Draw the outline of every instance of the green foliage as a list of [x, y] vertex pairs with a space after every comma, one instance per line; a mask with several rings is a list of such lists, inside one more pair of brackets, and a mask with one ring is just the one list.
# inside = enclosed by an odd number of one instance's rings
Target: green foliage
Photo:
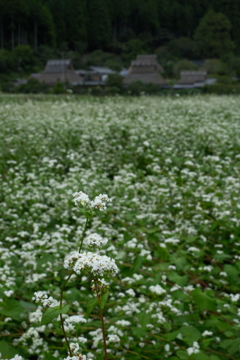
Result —
[[[239, 326], [238, 322], [239, 300], [240, 249], [239, 244], [239, 181], [240, 173], [239, 150], [239, 120], [240, 98], [236, 96], [195, 96], [187, 99], [180, 91], [165, 97], [114, 97], [68, 96], [0, 95], [0, 131], [1, 214], [0, 231], [1, 253], [0, 324], [3, 329], [0, 350], [2, 357], [10, 359], [19, 354], [25, 359], [34, 359], [40, 356], [49, 360], [66, 358], [67, 351], [57, 317], [41, 328], [40, 321], [45, 309], [31, 304], [34, 291], [44, 291], [59, 302], [62, 280], [69, 278], [69, 270], [63, 267], [64, 259], [78, 249], [80, 235], [84, 227], [83, 215], [72, 202], [72, 193], [79, 190], [88, 191], [90, 199], [101, 192], [111, 195], [112, 203], [105, 212], [99, 212], [99, 219], [91, 218], [86, 229], [89, 234], [96, 231], [109, 241], [103, 251], [116, 260], [119, 270], [116, 278], [107, 280], [110, 286], [109, 294], [102, 292], [102, 308], [108, 296], [104, 311], [106, 334], [118, 334], [120, 342], [109, 342], [109, 358], [148, 359], [222, 360], [239, 358]], [[62, 316], [68, 325], [67, 334], [71, 342], [80, 342], [82, 355], [93, 353], [96, 360], [102, 359], [102, 341], [98, 335], [101, 324], [98, 300], [94, 298], [91, 274], [81, 272], [71, 277], [64, 289], [63, 304], [69, 303], [69, 311]], [[200, 351], [189, 356], [192, 347]], [[83, 251], [87, 251], [87, 245], [83, 242]], [[50, 308], [45, 314], [55, 310]]]
[[56, 95], [61, 94], [67, 93], [66, 92], [66, 88], [65, 84], [59, 81], [54, 85], [54, 87], [52, 89], [51, 93]]
[[192, 71], [194, 70], [198, 70], [198, 66], [191, 62], [192, 61], [186, 60], [182, 60], [178, 62], [177, 62], [174, 67], [174, 74], [178, 77], [180, 76], [180, 72], [184, 70], [188, 70]]
[[15, 87], [14, 92], [18, 93], [33, 94], [44, 93], [48, 93], [49, 91], [49, 90], [48, 86], [44, 83], [39, 82], [38, 80], [34, 78], [29, 78], [31, 79], [28, 79], [27, 83], [23, 84], [21, 84]]
[[115, 87], [119, 89], [119, 91], [121, 91], [123, 84], [123, 77], [121, 75], [117, 74], [112, 74], [108, 75], [108, 78], [106, 82], [106, 86], [113, 87]]
[[69, 310], [69, 306], [67, 305], [61, 308], [59, 306], [55, 307], [48, 308], [44, 313], [41, 320], [41, 326], [46, 325], [52, 322], [52, 320], [53, 320], [61, 314], [66, 314]]
[[12, 55], [9, 51], [4, 49], [0, 49], [0, 73], [8, 73], [13, 70], [15, 63], [14, 65], [14, 60]]
[[104, 308], [106, 304], [110, 293], [109, 292], [105, 292], [107, 293], [104, 293], [101, 297], [100, 305], [101, 309], [105, 309]]
[[227, 64], [222, 61], [219, 59], [206, 59], [201, 67], [201, 70], [205, 70], [209, 75], [211, 75], [215, 76], [216, 74], [219, 75], [226, 75], [229, 73], [228, 69]]
[[16, 47], [15, 47], [13, 51], [13, 56], [18, 67], [25, 71], [30, 69], [33, 65], [34, 61], [34, 54], [32, 48], [28, 45], [20, 45]]
[[235, 85], [236, 84], [223, 84], [219, 83], [221, 84], [207, 85], [206, 84], [203, 88], [203, 91], [204, 93], [221, 95], [226, 94], [240, 94], [240, 88], [239, 84]]
[[177, 58], [186, 58], [191, 59], [195, 58], [195, 47], [196, 47], [195, 43], [192, 39], [185, 37], [180, 37], [182, 38], [175, 39], [169, 42], [167, 46], [168, 49], [172, 56], [176, 57]]
[[231, 24], [228, 18], [224, 14], [220, 13], [216, 13], [211, 9], [204, 17], [200, 22], [195, 32], [194, 38], [196, 42], [196, 50], [198, 53], [198, 55], [204, 58], [210, 58], [219, 57], [227, 53], [231, 52], [234, 48], [234, 44], [231, 38], [230, 32], [231, 28]]

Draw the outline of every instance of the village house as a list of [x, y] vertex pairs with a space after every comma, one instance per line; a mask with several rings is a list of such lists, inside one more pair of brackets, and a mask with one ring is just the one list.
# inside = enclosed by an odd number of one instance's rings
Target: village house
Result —
[[180, 78], [178, 82], [174, 85], [174, 88], [190, 88], [201, 87], [205, 85], [206, 81], [207, 72], [205, 71], [181, 71], [180, 74]]
[[136, 60], [133, 60], [126, 76], [123, 81], [124, 86], [125, 85], [129, 85], [131, 82], [136, 81], [141, 81], [146, 84], [147, 83], [151, 83], [156, 85], [165, 86], [167, 85], [166, 81], [163, 78], [160, 73], [164, 73], [164, 70], [157, 60], [157, 56], [155, 55], [138, 55]]
[[57, 82], [67, 83], [71, 85], [75, 85], [82, 84], [83, 80], [83, 78], [76, 73], [73, 67], [72, 62], [70, 59], [60, 59], [56, 60], [48, 60], [47, 64], [43, 72], [39, 74], [38, 80], [41, 82], [45, 82], [46, 84], [50, 86], [54, 86]]
[[96, 66], [91, 66], [90, 65], [89, 70], [76, 70], [76, 72], [83, 80], [83, 84], [87, 86], [104, 86], [109, 75], [111, 74], [115, 74], [116, 72], [106, 67]]

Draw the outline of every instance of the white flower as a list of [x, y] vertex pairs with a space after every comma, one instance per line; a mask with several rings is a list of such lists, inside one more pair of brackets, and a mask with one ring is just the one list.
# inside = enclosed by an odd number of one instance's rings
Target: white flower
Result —
[[73, 194], [74, 200], [75, 205], [77, 206], [81, 206], [85, 207], [90, 204], [90, 200], [87, 194], [86, 194], [81, 191], [80, 192], [76, 192]]
[[15, 292], [12, 290], [7, 290], [9, 291], [4, 291], [5, 296], [9, 297]]
[[113, 334], [109, 334], [108, 337], [107, 342], [112, 342], [117, 343], [115, 342], [120, 342], [120, 339], [117, 335]]
[[65, 322], [68, 323], [76, 324], [77, 323], [86, 323], [87, 320], [82, 316], [84, 315], [72, 315], [65, 319]]
[[199, 353], [199, 345], [196, 341], [195, 343], [194, 341], [193, 346], [194, 347], [190, 347], [186, 349], [186, 350], [188, 354], [188, 355], [192, 355], [194, 353]]
[[155, 285], [150, 286], [149, 289], [151, 292], [159, 295], [166, 293], [166, 290], [162, 288], [158, 283], [157, 285], [153, 286]]
[[133, 289], [128, 289], [126, 292], [127, 294], [134, 297], [136, 295]]
[[54, 307], [59, 305], [59, 302], [51, 297], [51, 295], [49, 298], [45, 291], [39, 291], [34, 293], [34, 297], [31, 299], [33, 300], [37, 302], [37, 303], [41, 303], [43, 306], [44, 307]]
[[76, 252], [68, 257], [64, 262], [64, 268], [74, 270], [78, 275], [83, 270], [90, 272], [95, 276], [99, 276], [103, 277], [104, 275], [115, 276], [119, 270], [115, 262], [115, 260], [107, 256], [106, 255], [102, 256], [98, 254], [90, 252], [86, 252], [80, 253]]
[[95, 247], [100, 247], [106, 245], [108, 241], [107, 239], [103, 239], [99, 234], [95, 233], [92, 234], [88, 236], [87, 236], [85, 240], [88, 246], [90, 247], [97, 246]]
[[112, 200], [108, 197], [109, 196], [105, 194], [101, 194], [97, 196], [96, 196], [92, 202], [91, 200], [90, 207], [93, 209], [97, 209], [101, 211], [105, 210], [106, 208], [106, 204]]
[[203, 338], [205, 336], [210, 336], [214, 334], [210, 331], [205, 330], [202, 334]]
[[77, 353], [79, 349], [79, 345], [76, 343], [70, 343], [70, 348], [72, 352], [76, 354]]
[[123, 326], [126, 327], [124, 326], [129, 326], [132, 324], [130, 322], [123, 319], [124, 320], [120, 320], [116, 321], [117, 326], [118, 325]]
[[9, 360], [23, 360], [23, 357], [19, 355], [15, 355], [14, 357]]

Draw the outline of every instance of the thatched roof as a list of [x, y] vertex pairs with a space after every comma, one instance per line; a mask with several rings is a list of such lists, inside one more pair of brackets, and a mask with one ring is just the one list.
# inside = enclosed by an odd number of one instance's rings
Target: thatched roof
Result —
[[127, 85], [134, 81], [141, 81], [144, 83], [150, 83], [158, 85], [166, 85], [165, 81], [159, 73], [164, 71], [160, 64], [158, 63], [156, 55], [138, 55], [136, 60], [132, 61], [130, 67], [128, 71], [128, 75], [124, 78], [123, 83], [123, 84]]
[[204, 71], [181, 71], [180, 75], [180, 79], [177, 84], [181, 85], [190, 84], [200, 83], [205, 81], [207, 73]]
[[65, 83], [73, 84], [77, 84], [82, 83], [83, 79], [75, 72], [71, 61], [70, 59], [61, 59], [59, 60], [49, 60], [44, 70], [40, 75], [38, 79], [39, 79], [40, 82], [44, 82], [48, 85], [54, 85], [59, 81]]
[[164, 70], [162, 66], [158, 63], [157, 59], [157, 55], [137, 55], [137, 59], [132, 61], [131, 63], [131, 67], [152, 67], [152, 66], [159, 72], [164, 73]]
[[167, 84], [165, 80], [163, 79], [161, 75], [156, 72], [152, 73], [145, 73], [139, 74], [135, 73], [131, 73], [126, 76], [123, 81], [123, 84], [127, 85], [135, 81], [140, 81], [144, 83], [151, 83], [157, 85], [165, 85]]

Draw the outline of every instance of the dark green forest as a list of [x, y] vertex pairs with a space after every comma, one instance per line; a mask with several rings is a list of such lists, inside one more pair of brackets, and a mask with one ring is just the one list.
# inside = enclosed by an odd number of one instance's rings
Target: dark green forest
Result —
[[157, 54], [159, 61], [165, 69], [165, 78], [177, 78], [181, 70], [193, 70], [197, 68], [190, 60], [209, 59], [215, 63], [206, 63], [208, 73], [231, 76], [240, 75], [240, 0], [82, 0], [0, 0], [0, 88], [5, 89], [5, 84], [11, 79], [26, 77], [30, 74], [42, 71], [48, 59], [61, 58], [71, 58], [75, 69], [86, 68], [90, 65], [107, 66], [116, 71], [120, 71], [122, 67], [129, 67], [131, 61], [139, 54]]
[[227, 16], [231, 24], [231, 36], [235, 46], [235, 51], [240, 52], [240, 0], [234, 0], [113, 0], [0, 0], [0, 42], [1, 48], [12, 50], [18, 45], [29, 45], [36, 51], [42, 45], [58, 48], [65, 48], [76, 51], [84, 52], [99, 49], [120, 53], [129, 41], [136, 39], [141, 41], [150, 48], [156, 48], [176, 38], [185, 37], [192, 39], [201, 19], [211, 9], [218, 13], [222, 13]]

